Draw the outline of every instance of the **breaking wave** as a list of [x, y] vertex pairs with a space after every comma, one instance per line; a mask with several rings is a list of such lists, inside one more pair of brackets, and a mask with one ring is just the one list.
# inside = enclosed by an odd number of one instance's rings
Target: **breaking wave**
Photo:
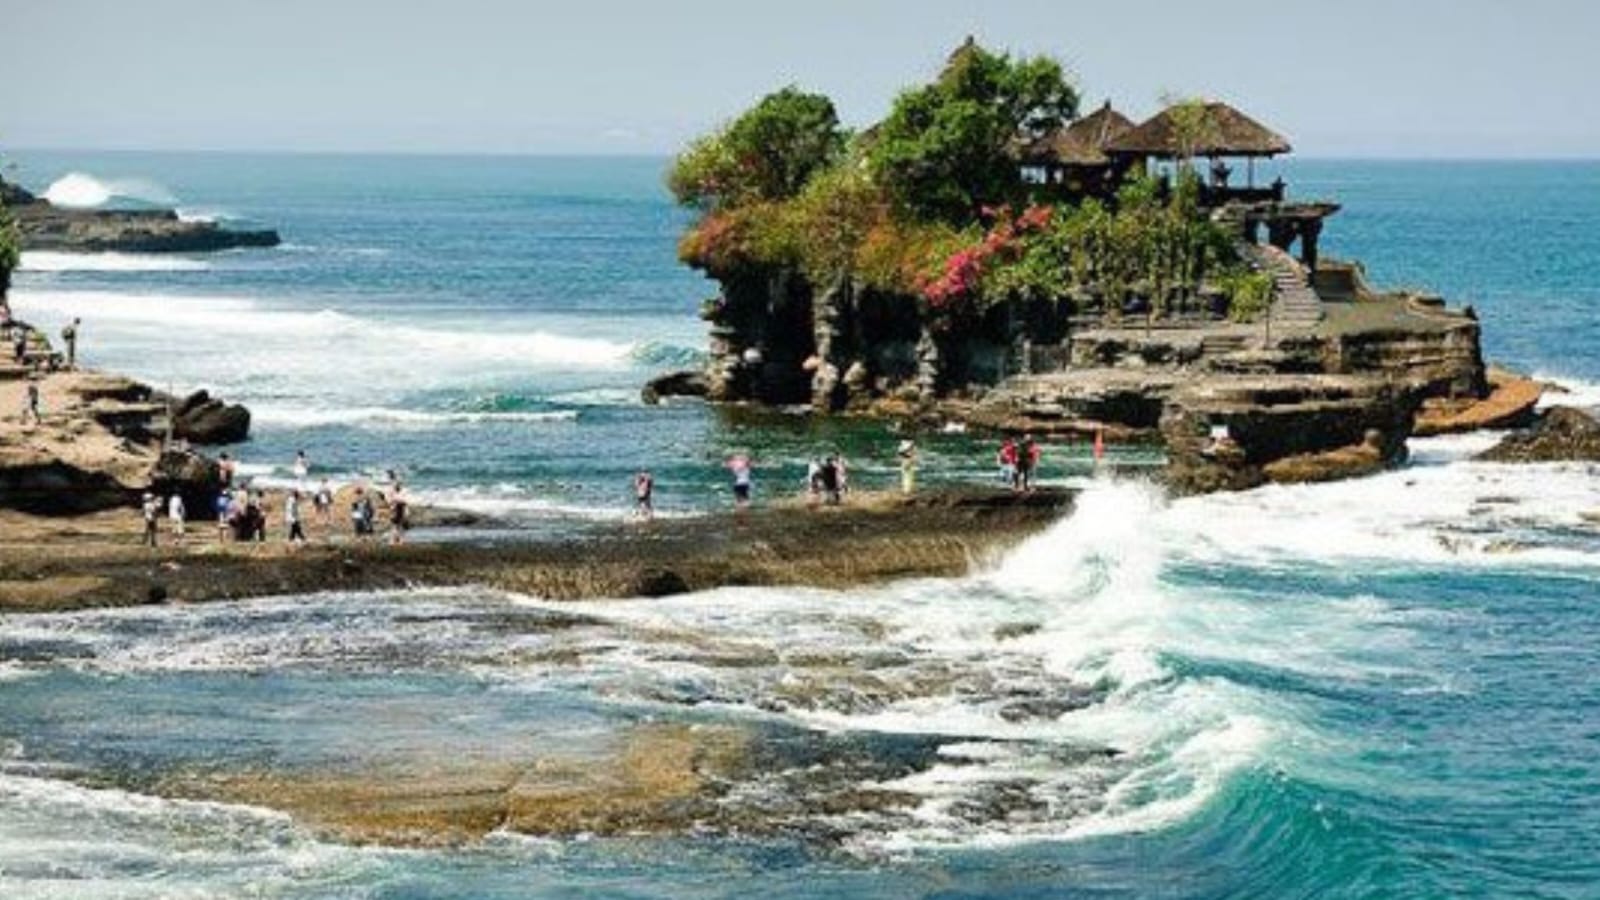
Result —
[[122, 253], [118, 252], [86, 253], [43, 251], [27, 251], [22, 254], [19, 271], [49, 273], [82, 271], [105, 272], [169, 272], [202, 271], [212, 268], [208, 261], [183, 256]]
[[165, 187], [149, 179], [137, 178], [121, 178], [105, 179], [82, 172], [71, 172], [53, 181], [41, 196], [56, 206], [83, 209], [122, 206], [173, 207], [178, 199]]

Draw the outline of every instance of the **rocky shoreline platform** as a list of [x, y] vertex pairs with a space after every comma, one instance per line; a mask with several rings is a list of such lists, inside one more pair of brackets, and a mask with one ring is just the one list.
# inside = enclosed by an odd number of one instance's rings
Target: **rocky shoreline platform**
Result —
[[171, 209], [126, 210], [78, 209], [58, 206], [19, 187], [0, 180], [0, 202], [14, 217], [22, 249], [36, 251], [160, 253], [205, 253], [236, 248], [277, 246], [282, 240], [276, 230], [226, 227], [214, 221], [185, 219]]

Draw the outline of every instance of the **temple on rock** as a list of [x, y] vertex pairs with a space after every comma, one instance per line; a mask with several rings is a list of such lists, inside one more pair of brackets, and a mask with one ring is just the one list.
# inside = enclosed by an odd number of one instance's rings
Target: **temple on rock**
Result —
[[[833, 113], [827, 98], [784, 89], [680, 157], [669, 180], [680, 200], [702, 213], [680, 243], [680, 257], [718, 282], [721, 291], [702, 308], [711, 329], [708, 367], [657, 383], [651, 394], [701, 393], [713, 399], [967, 422], [998, 429], [1061, 434], [1110, 433], [1163, 440], [1177, 457], [1216, 427], [1235, 435], [1246, 454], [1234, 469], [1200, 476], [1206, 485], [1260, 483], [1272, 461], [1347, 447], [1364, 464], [1385, 464], [1402, 454], [1414, 412], [1425, 403], [1467, 402], [1488, 392], [1475, 315], [1447, 309], [1437, 297], [1371, 288], [1359, 263], [1326, 259], [1321, 247], [1324, 225], [1339, 203], [1297, 197], [1281, 176], [1262, 184], [1259, 163], [1290, 153], [1290, 140], [1229, 103], [1185, 99], [1137, 123], [1105, 101], [1080, 116], [1076, 93], [1049, 58], [1019, 59], [986, 51], [970, 40], [956, 49], [935, 81], [903, 91], [887, 117], [859, 134], [827, 131], [792, 140]], [[763, 173], [761, 140], [789, 115], [790, 147], [826, 148]], [[1008, 131], [991, 128], [1004, 115], [1012, 115]]]

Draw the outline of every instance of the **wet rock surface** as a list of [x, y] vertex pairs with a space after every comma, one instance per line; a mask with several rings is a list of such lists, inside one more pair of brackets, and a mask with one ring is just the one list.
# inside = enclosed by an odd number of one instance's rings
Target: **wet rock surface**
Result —
[[1364, 474], [1403, 460], [1419, 396], [1407, 386], [1381, 379], [1357, 376], [1244, 376], [1193, 382], [1173, 394], [1162, 419], [1162, 433], [1168, 449], [1167, 484], [1179, 494], [1243, 489], [1274, 481], [1294, 482], [1319, 481]]
[[1529, 463], [1575, 461], [1600, 461], [1600, 421], [1590, 412], [1567, 406], [1555, 406], [1546, 410], [1529, 430], [1507, 436], [1499, 444], [1479, 455], [1478, 459], [1486, 461]]

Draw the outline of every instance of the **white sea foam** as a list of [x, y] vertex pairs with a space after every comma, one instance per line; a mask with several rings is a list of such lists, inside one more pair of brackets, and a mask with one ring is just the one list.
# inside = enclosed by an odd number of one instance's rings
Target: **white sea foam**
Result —
[[[273, 398], [319, 397], [322, 409], [331, 401], [355, 407], [380, 407], [382, 399], [398, 390], [494, 383], [495, 379], [525, 374], [603, 372], [630, 368], [633, 343], [594, 337], [566, 335], [532, 325], [485, 332], [419, 324], [397, 317], [281, 307], [248, 298], [22, 288], [13, 292], [13, 305], [26, 320], [65, 320], [80, 316], [88, 323], [86, 348], [99, 362], [128, 369], [164, 384], [166, 368], [182, 376], [181, 387], [205, 385], [225, 395], [259, 397], [270, 405]], [[165, 354], [179, 334], [196, 351], [168, 360]], [[108, 349], [129, 357], [107, 359]]]
[[1555, 405], [1575, 406], [1582, 408], [1600, 408], [1600, 382], [1598, 382], [1539, 372], [1532, 375], [1534, 379], [1547, 382], [1560, 389], [1548, 391], [1541, 397], [1539, 405], [1542, 409]]
[[568, 409], [520, 411], [438, 411], [383, 407], [354, 407], [334, 409], [320, 409], [264, 404], [252, 406], [252, 423], [263, 426], [304, 428], [324, 426], [342, 426], [383, 430], [424, 430], [453, 427], [465, 423], [555, 423], [577, 421], [580, 411]]
[[118, 200], [129, 200], [169, 207], [176, 204], [177, 198], [159, 183], [143, 178], [101, 178], [84, 172], [71, 172], [53, 181], [41, 195], [52, 204], [68, 208], [94, 208], [104, 206]]
[[108, 272], [167, 272], [202, 271], [211, 268], [211, 264], [204, 260], [167, 254], [136, 254], [116, 252], [86, 253], [46, 251], [26, 251], [21, 256], [20, 272], [62, 272], [85, 271]]

